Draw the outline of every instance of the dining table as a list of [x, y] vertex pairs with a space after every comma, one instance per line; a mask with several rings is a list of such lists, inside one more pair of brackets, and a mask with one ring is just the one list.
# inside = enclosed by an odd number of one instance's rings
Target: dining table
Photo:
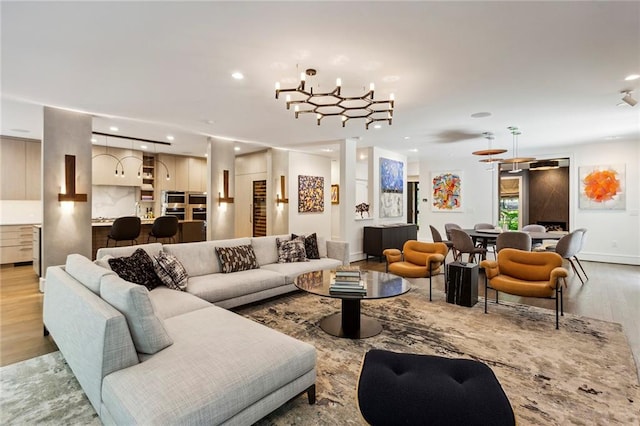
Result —
[[[480, 229], [476, 230], [472, 229], [463, 229], [472, 239], [475, 246], [479, 242], [482, 247], [486, 249], [490, 245], [495, 244], [498, 235], [504, 232], [511, 232], [498, 229]], [[540, 244], [544, 240], [559, 240], [566, 234], [554, 232], [534, 232], [520, 231], [529, 234], [532, 240], [532, 245]]]

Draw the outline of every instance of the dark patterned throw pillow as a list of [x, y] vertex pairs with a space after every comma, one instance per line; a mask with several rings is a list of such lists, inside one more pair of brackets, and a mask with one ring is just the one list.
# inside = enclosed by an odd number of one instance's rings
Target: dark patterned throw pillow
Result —
[[258, 269], [259, 267], [255, 253], [251, 245], [240, 245], [242, 246], [228, 247], [215, 247], [221, 266], [221, 271], [224, 273], [228, 273], [254, 269]]
[[278, 249], [278, 263], [286, 263], [308, 261], [306, 254], [303, 238], [298, 237], [298, 238], [287, 241], [282, 241]]
[[[307, 236], [299, 236], [304, 239], [304, 242], [306, 254], [306, 259], [320, 259], [317, 237], [316, 232]], [[299, 237], [295, 234], [292, 234], [291, 237], [292, 240]]]
[[129, 282], [142, 285], [151, 290], [161, 284], [161, 282], [155, 271], [153, 259], [149, 256], [145, 250], [139, 248], [130, 257], [124, 257], [110, 258], [108, 261], [111, 268], [119, 277]]
[[159, 278], [165, 286], [171, 289], [183, 291], [186, 291], [188, 279], [188, 273], [184, 267], [175, 256], [160, 250], [159, 255], [155, 257], [155, 271]]

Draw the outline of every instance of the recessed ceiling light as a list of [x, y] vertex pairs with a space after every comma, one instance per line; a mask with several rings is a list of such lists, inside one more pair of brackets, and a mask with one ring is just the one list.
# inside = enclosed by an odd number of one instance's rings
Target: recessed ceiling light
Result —
[[471, 114], [472, 119], [473, 118], [484, 118], [488, 117], [492, 115], [490, 112], [478, 112]]
[[375, 130], [376, 129], [380, 129], [382, 126], [379, 124], [375, 124], [377, 125], [374, 125]]
[[640, 75], [636, 74], [632, 74], [625, 77], [625, 81], [630, 81], [635, 80], [639, 78], [640, 78]]
[[148, 148], [147, 145], [141, 145], [140, 148], [146, 150]]
[[410, 136], [406, 136], [405, 135], [404, 140], [409, 140], [410, 138]]
[[94, 143], [98, 142], [97, 141], [97, 139], [95, 138], [91, 138], [91, 142]]
[[176, 138], [172, 135], [167, 135], [166, 138], [167, 140], [172, 141]]
[[412, 148], [414, 149], [409, 149], [410, 152], [415, 152], [413, 153], [418, 152], [418, 149], [416, 148]]
[[324, 152], [332, 152], [335, 150], [328, 148], [322, 148], [324, 149], [320, 149]]
[[204, 157], [208, 157], [208, 153], [204, 153]]
[[233, 78], [237, 80], [241, 80], [244, 79], [244, 75], [240, 72], [234, 72], [232, 75]]
[[237, 146], [235, 147], [234, 148], [235, 151], [240, 151], [241, 149], [241, 148]]
[[110, 126], [110, 131], [114, 131], [115, 132], [119, 131], [119, 128], [115, 126]]
[[608, 136], [603, 139], [608, 140], [614, 140], [619, 139], [622, 137], [620, 136]]

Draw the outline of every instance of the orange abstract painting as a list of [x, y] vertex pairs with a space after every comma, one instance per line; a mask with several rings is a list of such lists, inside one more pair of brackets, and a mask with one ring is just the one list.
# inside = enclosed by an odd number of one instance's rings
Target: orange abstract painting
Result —
[[580, 200], [580, 209], [625, 209], [624, 180], [624, 165], [608, 166], [592, 166], [580, 168], [580, 183], [581, 187]]

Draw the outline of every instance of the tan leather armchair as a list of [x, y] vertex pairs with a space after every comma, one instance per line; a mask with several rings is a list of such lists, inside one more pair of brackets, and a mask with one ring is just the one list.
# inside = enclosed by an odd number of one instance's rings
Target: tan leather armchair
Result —
[[506, 293], [526, 297], [552, 298], [556, 300], [556, 329], [559, 329], [559, 318], [558, 314], [563, 315], [562, 283], [566, 284], [565, 279], [568, 275], [568, 271], [562, 267], [563, 261], [562, 257], [556, 253], [546, 252], [531, 252], [508, 248], [501, 250], [497, 260], [484, 260], [479, 264], [485, 271], [485, 314], [487, 310], [488, 288], [496, 290], [496, 304], [498, 300], [498, 291]]
[[386, 271], [407, 278], [420, 278], [429, 277], [430, 302], [431, 301], [432, 275], [440, 273], [440, 268], [444, 263], [448, 248], [446, 244], [439, 242], [433, 243], [421, 242], [414, 240], [407, 240], [403, 246], [402, 252], [397, 249], [384, 249], [383, 254], [386, 258]]

